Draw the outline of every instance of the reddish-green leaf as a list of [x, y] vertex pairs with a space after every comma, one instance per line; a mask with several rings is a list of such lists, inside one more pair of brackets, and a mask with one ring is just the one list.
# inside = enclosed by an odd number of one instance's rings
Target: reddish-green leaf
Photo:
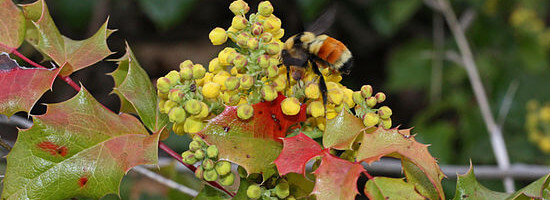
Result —
[[287, 131], [292, 125], [305, 120], [305, 106], [303, 106], [299, 114], [295, 116], [287, 116], [283, 114], [280, 107], [280, 103], [284, 98], [281, 94], [277, 99], [271, 102], [262, 102], [253, 105], [254, 110], [254, 114], [252, 118], [247, 120], [242, 120], [237, 117], [236, 107], [229, 106], [219, 115], [209, 121], [206, 127], [200, 134], [209, 144], [217, 145], [219, 152], [219, 157], [231, 161], [244, 167], [248, 173], [261, 173], [267, 170], [280, 153], [282, 146], [280, 142], [281, 138], [285, 136]]
[[303, 174], [289, 173], [284, 176], [285, 178], [288, 182], [290, 190], [290, 194], [296, 198], [296, 199], [300, 199], [309, 196], [310, 194], [313, 190], [314, 186], [314, 182], [313, 182], [306, 178]]
[[57, 28], [50, 15], [47, 6], [43, 0], [39, 0], [33, 3], [22, 5], [24, 12], [26, 18], [31, 21], [34, 27], [30, 29], [27, 40], [39, 50], [42, 54], [46, 55], [62, 67], [61, 75], [68, 75], [75, 71], [79, 70], [100, 61], [112, 53], [109, 49], [106, 42], [107, 37], [114, 31], [107, 29], [107, 20], [93, 36], [85, 40], [78, 41], [70, 39], [62, 35]]
[[364, 134], [360, 147], [358, 150], [357, 160], [364, 161], [368, 163], [371, 163], [380, 159], [381, 157], [386, 156], [394, 157], [408, 160], [419, 168], [427, 177], [430, 181], [433, 187], [435, 187], [440, 199], [444, 199], [443, 189], [441, 185], [441, 181], [445, 176], [440, 169], [435, 159], [430, 154], [427, 148], [429, 146], [417, 142], [410, 134], [410, 129], [405, 130], [377, 128], [372, 134]]
[[293, 137], [283, 139], [283, 149], [282, 151], [274, 162], [276, 165], [279, 173], [282, 177], [288, 173], [292, 173], [305, 174], [305, 166], [308, 161], [317, 156], [322, 155], [322, 149], [320, 145], [315, 141], [304, 134], [300, 133]]
[[314, 188], [312, 194], [315, 194], [318, 200], [332, 200], [337, 199], [342, 200], [355, 199], [355, 197], [358, 193], [357, 188], [357, 181], [360, 175], [365, 170], [360, 163], [353, 163], [349, 161], [341, 159], [332, 155], [327, 151], [323, 151], [323, 155], [321, 163], [318, 169], [314, 173], [316, 177], [315, 187]]
[[122, 177], [131, 167], [142, 164], [153, 164], [157, 162], [158, 141], [159, 133], [150, 135], [138, 120], [133, 116], [126, 114], [117, 115], [108, 110], [98, 102], [83, 88], [76, 96], [67, 101], [56, 104], [50, 104], [45, 115], [34, 116], [34, 125], [29, 129], [20, 132], [18, 140], [7, 158], [7, 170], [3, 188], [2, 199], [65, 199], [80, 196], [99, 198], [109, 193], [117, 193]]
[[[140, 117], [143, 122], [151, 131], [156, 132], [164, 127], [168, 123], [168, 119], [167, 115], [160, 113], [158, 107], [158, 100], [156, 91], [145, 70], [140, 65], [128, 45], [127, 44], [126, 53], [123, 57], [119, 59], [119, 67], [111, 74], [115, 82], [114, 92], [120, 97], [122, 105], [124, 109], [125, 104], [130, 103], [130, 104]], [[128, 111], [127, 107], [125, 111]]]
[[326, 129], [324, 133], [323, 140], [323, 146], [326, 148], [333, 148], [341, 150], [351, 150], [353, 144], [357, 137], [365, 127], [361, 119], [358, 118], [349, 112], [347, 109], [343, 108], [337, 116], [333, 119], [327, 120], [326, 125]]
[[374, 200], [399, 199], [423, 200], [427, 198], [422, 196], [415, 191], [415, 187], [411, 184], [406, 182], [401, 178], [376, 177], [375, 178], [368, 180], [366, 184], [364, 189], [365, 193], [369, 199]]
[[35, 103], [42, 95], [46, 91], [51, 88], [52, 85], [55, 78], [59, 72], [59, 68], [51, 70], [47, 69], [27, 68], [21, 67], [5, 53], [0, 53], [0, 114], [10, 116], [19, 111], [24, 111], [29, 112], [32, 107]]
[[17, 7], [12, 0], [0, 0], [0, 52], [11, 52], [11, 49], [17, 49], [22, 43], [24, 39], [25, 33], [25, 19], [22, 12]]

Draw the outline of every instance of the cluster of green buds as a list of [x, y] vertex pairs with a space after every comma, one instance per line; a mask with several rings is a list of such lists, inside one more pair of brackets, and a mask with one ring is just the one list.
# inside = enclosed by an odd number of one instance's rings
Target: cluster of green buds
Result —
[[373, 97], [373, 91], [372, 86], [368, 85], [363, 85], [360, 90], [353, 92], [352, 96], [353, 100], [356, 104], [355, 108], [355, 112], [356, 116], [363, 119], [363, 122], [366, 127], [372, 127], [376, 125], [380, 126], [386, 129], [391, 128], [392, 124], [391, 118], [392, 110], [387, 106], [382, 106], [376, 109], [375, 107], [376, 105], [385, 101], [386, 97], [384, 93], [380, 92], [376, 93]]
[[546, 103], [546, 104], [542, 106], [536, 100], [532, 100], [527, 103], [527, 111], [526, 122], [525, 126], [528, 133], [529, 140], [534, 143], [536, 143], [541, 150], [546, 153], [550, 153], [550, 103]]
[[227, 161], [223, 160], [218, 160], [218, 150], [216, 145], [208, 145], [204, 142], [200, 136], [196, 135], [193, 140], [189, 145], [189, 150], [182, 153], [182, 161], [188, 164], [192, 165], [198, 162], [201, 162], [200, 166], [196, 169], [195, 174], [196, 178], [202, 179], [206, 181], [215, 181], [219, 180], [220, 185], [228, 186], [233, 185], [235, 179], [235, 175], [231, 171], [231, 163]]
[[251, 199], [268, 199], [273, 200], [282, 199], [291, 200], [295, 200], [295, 196], [291, 195], [289, 184], [286, 179], [278, 176], [273, 176], [268, 179], [262, 183], [262, 176], [259, 174], [252, 174], [247, 177], [246, 174], [242, 168], [239, 168], [239, 173], [242, 179], [246, 178], [248, 181], [254, 184], [249, 185], [246, 191], [247, 197]]
[[180, 71], [173, 70], [163, 77], [159, 78], [157, 81], [158, 96], [160, 97], [159, 108], [160, 112], [168, 114], [170, 122], [174, 123], [172, 127], [173, 131], [177, 134], [182, 135], [186, 133], [195, 133], [201, 131], [205, 125], [204, 121], [220, 112], [219, 110], [224, 108], [219, 103], [208, 99], [208, 93], [202, 92], [209, 86], [203, 85], [206, 73], [206, 69], [200, 64], [193, 64], [190, 60], [186, 60], [179, 65]]

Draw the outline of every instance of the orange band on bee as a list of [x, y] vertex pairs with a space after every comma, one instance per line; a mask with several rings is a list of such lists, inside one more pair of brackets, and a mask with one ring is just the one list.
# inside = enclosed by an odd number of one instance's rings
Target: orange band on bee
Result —
[[334, 64], [340, 58], [342, 54], [347, 48], [344, 44], [337, 40], [331, 37], [327, 37], [329, 38], [326, 38], [317, 55], [320, 58], [326, 61], [331, 64]]

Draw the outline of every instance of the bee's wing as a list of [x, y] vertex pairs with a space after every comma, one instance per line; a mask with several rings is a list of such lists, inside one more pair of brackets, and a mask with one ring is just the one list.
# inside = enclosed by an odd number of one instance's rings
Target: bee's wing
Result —
[[334, 22], [335, 20], [336, 8], [336, 4], [332, 4], [334, 5], [329, 6], [315, 21], [306, 28], [306, 31], [311, 32], [317, 35], [324, 33]]

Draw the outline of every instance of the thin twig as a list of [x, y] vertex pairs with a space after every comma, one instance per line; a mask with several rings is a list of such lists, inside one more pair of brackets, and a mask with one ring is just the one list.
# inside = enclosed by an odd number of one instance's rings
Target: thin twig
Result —
[[[487, 129], [490, 135], [493, 152], [495, 155], [499, 168], [503, 170], [509, 169], [510, 163], [504, 140], [500, 129], [495, 122], [495, 120], [491, 113], [489, 103], [473, 58], [473, 56], [464, 32], [447, 0], [438, 0], [439, 6], [449, 26], [458, 46], [466, 70], [485, 123]], [[506, 177], [504, 181], [506, 192], [510, 193], [514, 191], [514, 186], [513, 179]]]
[[169, 187], [177, 190], [181, 192], [189, 195], [195, 197], [198, 195], [198, 192], [195, 190], [186, 186], [180, 184], [170, 179], [164, 177], [141, 166], [135, 166], [132, 170], [139, 173], [144, 175], [159, 183]]
[[519, 85], [519, 83], [517, 80], [513, 80], [510, 84], [506, 93], [503, 99], [499, 112], [497, 120], [499, 128], [502, 130], [505, 121], [511, 107], [512, 102]]

